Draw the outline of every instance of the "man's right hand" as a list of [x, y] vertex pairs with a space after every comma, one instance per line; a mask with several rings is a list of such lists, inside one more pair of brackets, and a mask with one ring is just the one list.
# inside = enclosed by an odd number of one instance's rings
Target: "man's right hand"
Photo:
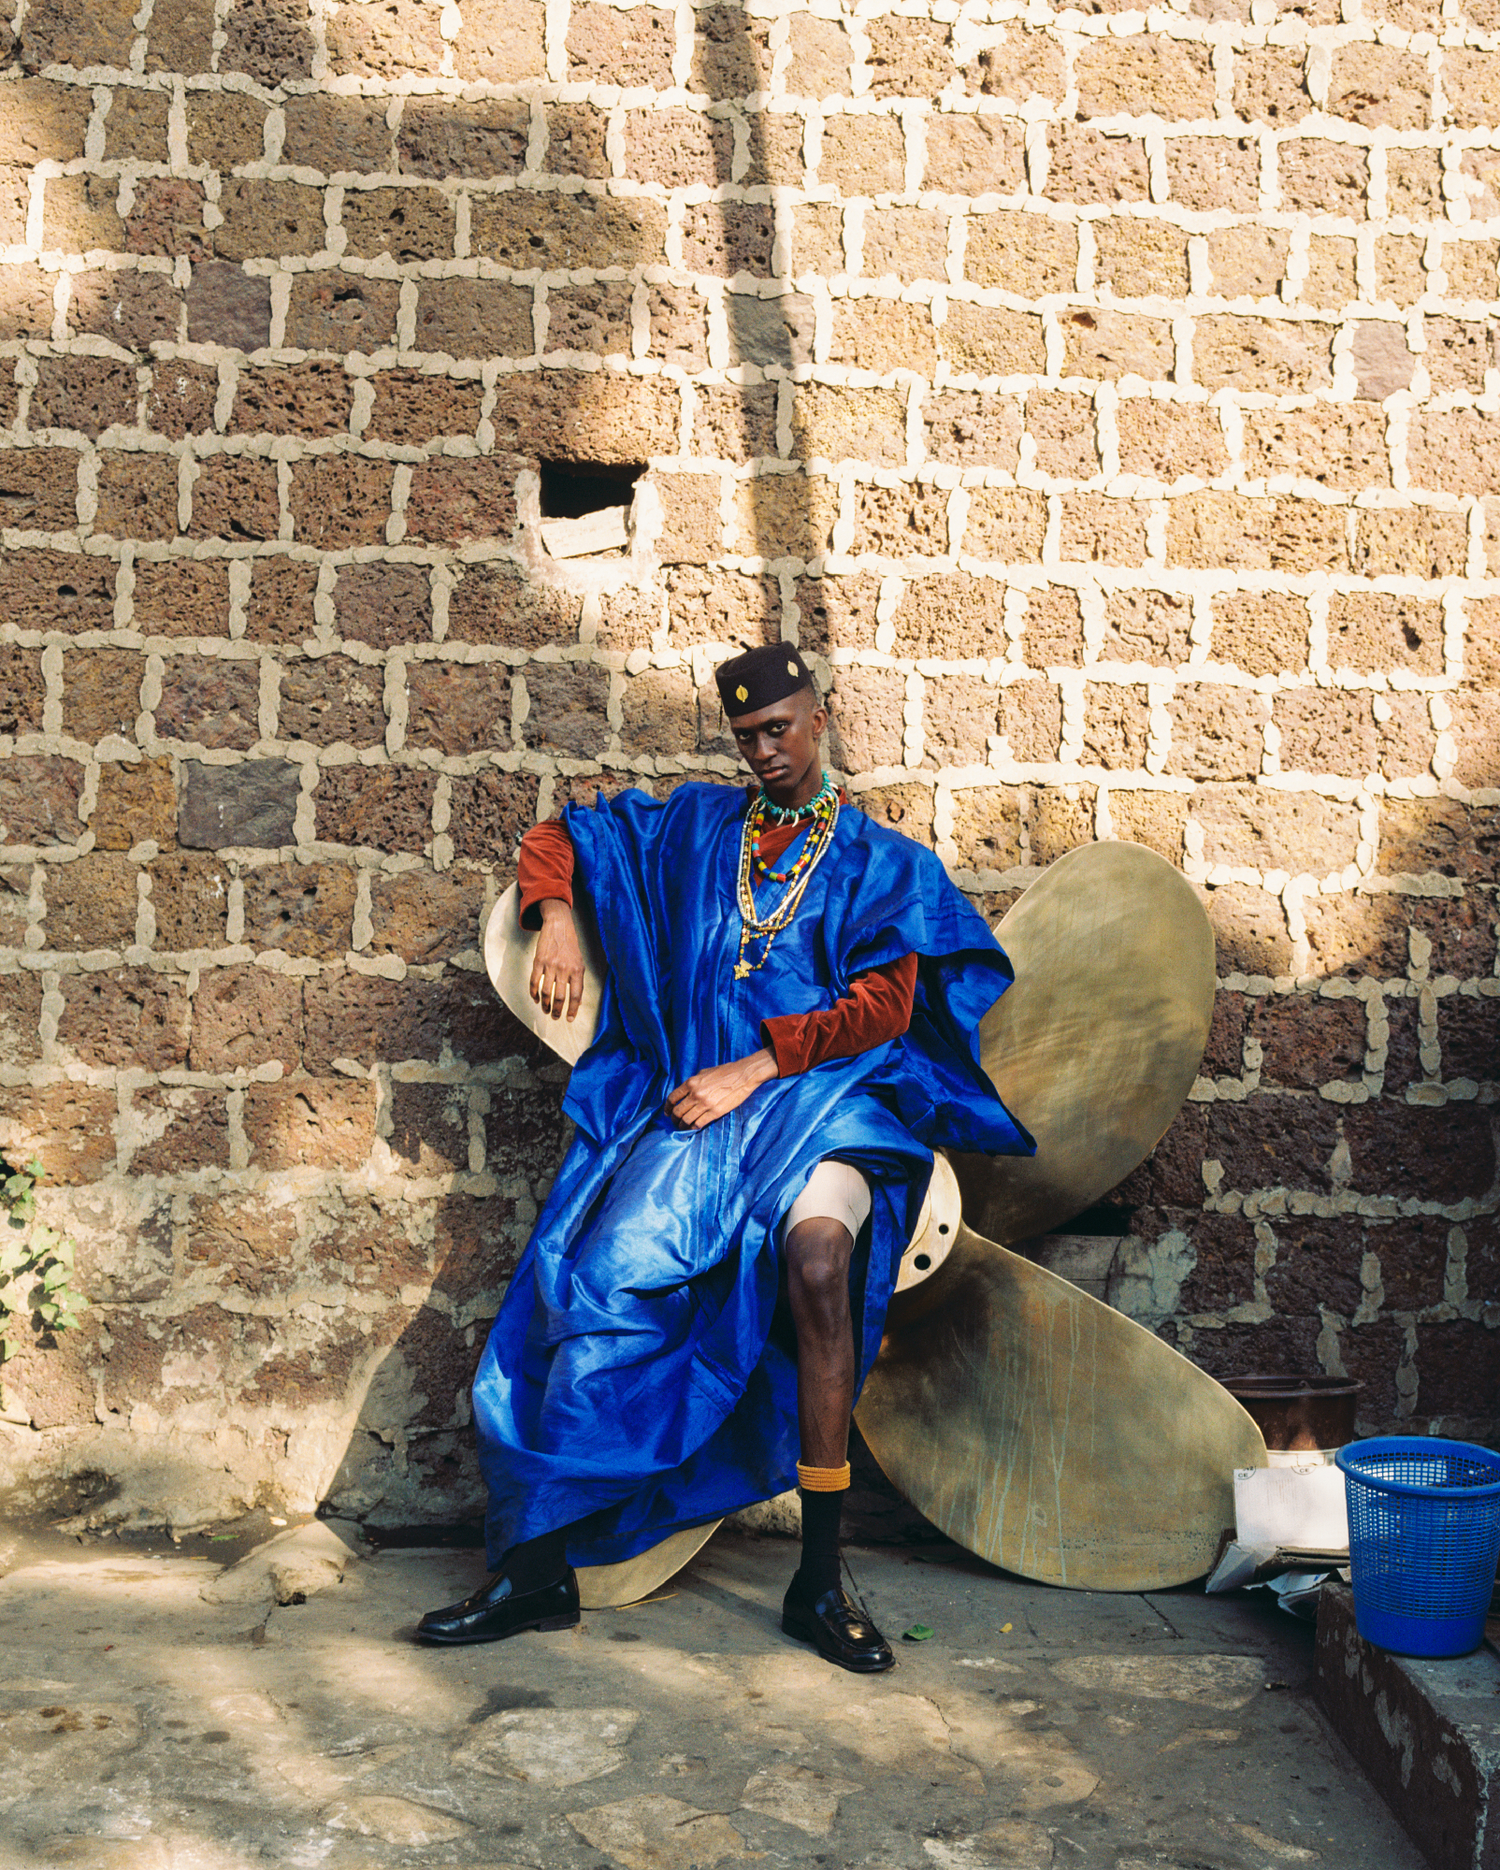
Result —
[[570, 905], [560, 900], [550, 899], [540, 903], [542, 928], [536, 944], [529, 986], [531, 997], [550, 1017], [559, 1018], [565, 1013], [570, 1022], [576, 1018], [581, 1001], [584, 981], [584, 964]]

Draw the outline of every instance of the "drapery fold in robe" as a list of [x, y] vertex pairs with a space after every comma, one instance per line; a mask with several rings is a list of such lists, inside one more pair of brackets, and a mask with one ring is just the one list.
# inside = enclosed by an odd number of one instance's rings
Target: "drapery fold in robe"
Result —
[[[685, 784], [660, 803], [635, 790], [564, 813], [609, 965], [595, 1041], [574, 1068], [564, 1107], [578, 1129], [496, 1318], [473, 1388], [480, 1457], [489, 1493], [487, 1548], [492, 1566], [512, 1543], [569, 1524], [572, 1563], [618, 1563], [681, 1529], [772, 1496], [794, 1484], [797, 1453], [795, 1345], [778, 1310], [778, 1223], [823, 1157], [850, 1161], [869, 1178], [874, 1204], [851, 1271], [859, 1382], [877, 1353], [896, 1269], [921, 1207], [936, 1146], [998, 1154], [1031, 1154], [1032, 1140], [1004, 1108], [978, 1062], [977, 1025], [1013, 977], [1001, 948], [931, 853], [846, 806], [791, 925], [774, 940], [764, 966], [736, 980], [741, 925], [736, 886], [746, 797], [738, 787]], [[919, 961], [911, 1024], [902, 1038], [758, 1087], [740, 1108], [698, 1132], [675, 1127], [665, 1100], [693, 1072], [756, 1052], [763, 1018], [833, 1006], [855, 975], [913, 952]], [[757, 894], [764, 911], [784, 886], [770, 884]]]

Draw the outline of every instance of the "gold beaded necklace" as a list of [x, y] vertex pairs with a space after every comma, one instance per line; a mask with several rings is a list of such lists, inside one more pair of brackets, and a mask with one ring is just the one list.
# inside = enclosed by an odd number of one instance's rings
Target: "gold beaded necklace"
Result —
[[[803, 811], [811, 820], [805, 849], [787, 873], [770, 873], [758, 862], [760, 838], [768, 815], [786, 816], [761, 793], [747, 815], [742, 835], [738, 881], [738, 904], [743, 923], [734, 978], [742, 980], [765, 965], [775, 939], [793, 920], [813, 873], [830, 846], [838, 820], [839, 804], [836, 790], [825, 780], [823, 788]], [[752, 881], [757, 871], [787, 882], [787, 887], [765, 916], [758, 914]], [[757, 959], [746, 958], [753, 940], [764, 942]]]

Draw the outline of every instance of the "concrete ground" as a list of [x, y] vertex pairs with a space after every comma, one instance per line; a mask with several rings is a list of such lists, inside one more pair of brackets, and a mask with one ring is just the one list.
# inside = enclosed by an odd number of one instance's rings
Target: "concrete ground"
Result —
[[[1420, 1870], [1421, 1861], [1311, 1702], [1312, 1632], [1264, 1601], [1208, 1599], [1193, 1590], [1146, 1596], [1073, 1594], [1020, 1582], [945, 1546], [851, 1553], [857, 1584], [899, 1652], [894, 1674], [862, 1679], [832, 1669], [776, 1628], [794, 1546], [723, 1531], [658, 1599], [626, 1610], [587, 1613], [579, 1630], [461, 1651], [420, 1650], [408, 1640], [416, 1614], [471, 1589], [481, 1568], [475, 1552], [392, 1550], [358, 1559], [316, 1523], [224, 1570], [233, 1543], [153, 1553], [120, 1542], [0, 1541], [0, 1865], [83, 1870], [234, 1870], [261, 1865], [673, 1870], [746, 1863], [931, 1870], [998, 1865], [1020, 1870]], [[916, 1624], [934, 1630], [926, 1642], [900, 1640]]]

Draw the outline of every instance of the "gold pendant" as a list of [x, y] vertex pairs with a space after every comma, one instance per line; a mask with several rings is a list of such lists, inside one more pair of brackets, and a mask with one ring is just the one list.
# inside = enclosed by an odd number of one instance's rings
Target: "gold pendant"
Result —
[[736, 965], [734, 972], [734, 978], [739, 979], [747, 978], [752, 969], [746, 964], [742, 962]]

